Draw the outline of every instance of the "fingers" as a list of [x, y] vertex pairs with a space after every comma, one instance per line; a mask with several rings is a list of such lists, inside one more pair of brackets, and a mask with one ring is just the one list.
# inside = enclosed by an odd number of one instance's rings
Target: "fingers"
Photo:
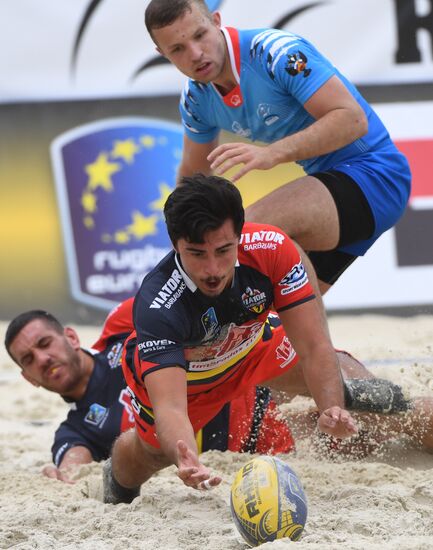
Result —
[[354, 434], [358, 433], [358, 429], [354, 420], [348, 411], [336, 406], [325, 410], [320, 416], [318, 422], [319, 429], [324, 432], [339, 438], [351, 437]]
[[196, 488], [203, 491], [208, 491], [213, 489], [221, 483], [222, 479], [218, 476], [214, 476], [199, 483], [197, 487]]

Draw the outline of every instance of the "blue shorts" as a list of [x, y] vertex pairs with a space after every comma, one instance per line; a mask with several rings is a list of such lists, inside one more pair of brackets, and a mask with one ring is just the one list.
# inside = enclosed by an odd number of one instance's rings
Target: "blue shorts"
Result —
[[375, 226], [373, 235], [368, 239], [359, 241], [339, 247], [338, 250], [355, 256], [363, 256], [381, 234], [396, 224], [403, 213], [409, 199], [411, 188], [411, 173], [407, 158], [391, 143], [378, 151], [364, 153], [352, 160], [333, 166], [332, 169], [346, 174], [352, 178], [359, 186], [367, 200], [374, 218]]

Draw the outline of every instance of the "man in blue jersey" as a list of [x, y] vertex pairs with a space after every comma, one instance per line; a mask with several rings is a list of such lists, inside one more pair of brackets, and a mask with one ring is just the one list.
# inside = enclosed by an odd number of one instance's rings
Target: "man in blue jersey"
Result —
[[[185, 131], [180, 176], [190, 175], [196, 172], [220, 174], [236, 165], [242, 165], [233, 178], [234, 182], [253, 169], [267, 170], [283, 162], [295, 161], [304, 168], [306, 175], [277, 189], [247, 209], [246, 220], [279, 226], [307, 252], [318, 276], [320, 291], [324, 294], [356, 257], [363, 255], [381, 234], [395, 224], [403, 213], [409, 197], [411, 177], [407, 160], [396, 148], [381, 120], [352, 84], [309, 42], [300, 36], [274, 29], [239, 30], [221, 27], [220, 15], [209, 11], [203, 0], [152, 0], [147, 7], [145, 17], [146, 26], [159, 51], [189, 78], [182, 93], [180, 111]], [[217, 145], [221, 128], [252, 141], [259, 140], [267, 145], [261, 146], [243, 142]]]

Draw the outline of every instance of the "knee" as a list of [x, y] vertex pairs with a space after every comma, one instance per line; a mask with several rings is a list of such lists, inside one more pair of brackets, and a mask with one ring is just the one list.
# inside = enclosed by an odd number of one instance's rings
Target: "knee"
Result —
[[412, 402], [404, 393], [402, 387], [385, 379], [374, 378], [368, 379], [348, 379], [344, 380], [345, 405], [347, 409], [352, 410], [389, 414], [408, 411], [412, 408]]

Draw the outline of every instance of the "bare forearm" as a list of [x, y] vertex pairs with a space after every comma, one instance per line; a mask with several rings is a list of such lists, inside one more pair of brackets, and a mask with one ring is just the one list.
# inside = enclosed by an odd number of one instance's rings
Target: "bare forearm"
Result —
[[194, 433], [190, 422], [188, 416], [177, 411], [164, 411], [156, 416], [156, 430], [161, 448], [165, 455], [173, 463], [178, 465], [177, 441], [182, 440], [185, 442], [189, 449], [198, 454]]
[[70, 470], [80, 465], [89, 463], [93, 461], [92, 455], [88, 448], [83, 446], [76, 446], [67, 451], [59, 465], [59, 469], [63, 471]]
[[71, 477], [70, 477], [78, 466], [92, 462], [93, 458], [89, 450], [85, 447], [81, 446], [77, 446], [67, 451], [58, 467], [51, 465], [45, 466], [42, 471], [43, 475], [50, 478], [54, 478], [64, 482], [71, 483]]
[[362, 110], [358, 113], [354, 113], [346, 109], [337, 109], [328, 113], [308, 127], [301, 131], [275, 142], [268, 146], [270, 154], [275, 157], [276, 164], [287, 162], [303, 160], [326, 154], [337, 150], [353, 142], [364, 135], [367, 130], [367, 126], [365, 116]]
[[320, 412], [334, 406], [345, 407], [344, 400], [344, 394], [342, 378], [337, 357], [333, 349], [319, 347], [313, 350], [303, 362], [303, 372], [306, 383], [313, 397]]

